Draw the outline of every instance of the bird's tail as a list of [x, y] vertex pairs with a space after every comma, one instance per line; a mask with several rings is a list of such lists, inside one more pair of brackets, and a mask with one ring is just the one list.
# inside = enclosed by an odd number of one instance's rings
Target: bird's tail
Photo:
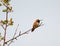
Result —
[[32, 33], [35, 29], [36, 28], [32, 28], [32, 32], [31, 30]]

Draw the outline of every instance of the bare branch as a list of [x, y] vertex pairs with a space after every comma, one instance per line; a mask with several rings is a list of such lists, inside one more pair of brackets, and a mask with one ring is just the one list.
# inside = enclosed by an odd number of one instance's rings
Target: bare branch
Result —
[[4, 26], [2, 25], [1, 25], [4, 30], [5, 30]]
[[[32, 28], [28, 30], [22, 33], [21, 34], [21, 30], [20, 33], [18, 35], [11, 39], [5, 42], [7, 43], [16, 39], [20, 36], [21, 36], [28, 33], [32, 30]], [[41, 26], [43, 24], [41, 23], [37, 28]]]
[[13, 37], [14, 38], [16, 34], [19, 24], [18, 24]]
[[42, 21], [38, 27], [41, 26], [43, 26], [44, 25]]
[[19, 34], [13, 38], [5, 42], [7, 43], [13, 40], [18, 38], [18, 37], [28, 33], [28, 32], [32, 30], [30, 28], [29, 30], [24, 32], [20, 34]]
[[[16, 34], [19, 24], [18, 24], [13, 37], [14, 38]], [[8, 45], [9, 46], [13, 41], [12, 39]]]
[[[3, 46], [5, 46], [6, 42], [5, 44], [6, 38], [6, 32], [7, 28], [7, 24], [6, 22], [4, 33], [4, 39]], [[8, 20], [8, 12], [7, 10], [6, 13], [6, 20]], [[6, 7], [7, 9], [8, 10], [8, 7]]]

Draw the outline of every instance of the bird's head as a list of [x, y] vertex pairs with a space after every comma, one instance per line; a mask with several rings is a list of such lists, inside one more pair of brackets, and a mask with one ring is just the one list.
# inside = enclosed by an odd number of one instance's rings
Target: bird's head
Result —
[[39, 23], [40, 23], [40, 20], [39, 19], [35, 20]]

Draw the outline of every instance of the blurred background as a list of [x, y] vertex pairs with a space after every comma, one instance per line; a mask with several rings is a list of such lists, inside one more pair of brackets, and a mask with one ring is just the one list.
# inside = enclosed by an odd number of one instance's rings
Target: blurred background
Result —
[[[14, 32], [18, 24], [19, 24], [19, 26], [17, 34], [19, 33], [19, 31], [23, 32], [29, 30], [31, 28], [34, 21], [34, 20], [38, 19], [42, 19], [44, 24], [45, 25], [38, 28], [33, 32], [31, 34], [31, 32], [28, 34], [22, 36], [17, 39], [19, 40], [14, 40], [14, 42], [9, 46], [60, 46], [60, 23], [59, 25], [60, 21], [60, 0], [11, 0], [10, 3], [13, 8], [13, 11], [15, 12], [9, 13], [9, 18], [8, 16], [9, 20], [12, 16], [14, 23], [14, 25], [9, 27], [8, 26], [7, 33], [7, 37], [8, 39], [12, 38]], [[5, 18], [5, 13], [1, 12], [1, 10], [5, 8], [3, 5], [1, 8], [0, 6], [0, 20], [6, 19]], [[3, 30], [1, 26], [0, 27], [0, 31], [3, 35]]]

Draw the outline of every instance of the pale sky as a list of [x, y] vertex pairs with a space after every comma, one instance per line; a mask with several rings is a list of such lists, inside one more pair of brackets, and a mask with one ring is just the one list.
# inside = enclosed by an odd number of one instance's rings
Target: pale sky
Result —
[[[11, 4], [13, 8], [14, 12], [10, 13], [9, 14], [9, 18], [11, 18], [12, 17], [14, 21], [14, 24], [11, 28], [11, 26], [7, 29], [10, 31], [7, 31], [8, 35], [9, 35], [8, 38], [10, 38], [10, 34], [12, 36], [14, 31], [12, 30], [16, 30], [15, 29], [18, 23], [20, 25], [18, 31], [22, 30], [21, 31], [23, 32], [31, 28], [34, 21], [34, 20], [38, 18], [39, 19], [43, 19], [44, 26], [42, 26], [38, 28], [32, 33], [27, 34], [22, 36], [17, 39], [19, 40], [15, 40], [14, 43], [13, 43], [9, 46], [60, 46], [60, 27], [59, 29], [60, 25], [60, 20], [59, 22], [60, 18], [60, 0], [11, 0]], [[3, 18], [5, 17], [3, 12], [2, 14], [0, 10], [0, 19], [5, 19]], [[3, 6], [2, 8], [4, 9]], [[1, 26], [0, 28], [2, 29]]]

